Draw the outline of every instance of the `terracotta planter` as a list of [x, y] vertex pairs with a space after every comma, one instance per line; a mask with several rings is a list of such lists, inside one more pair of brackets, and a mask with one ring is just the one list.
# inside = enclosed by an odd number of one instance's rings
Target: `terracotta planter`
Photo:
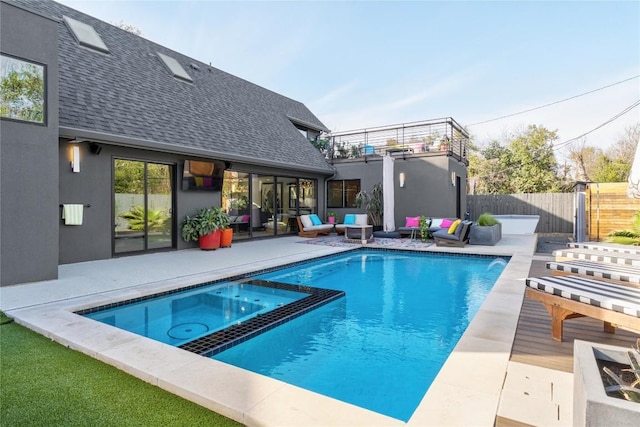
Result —
[[205, 250], [214, 250], [220, 247], [221, 233], [220, 229], [215, 231], [215, 232], [199, 237], [199, 243], [200, 249]]
[[229, 228], [221, 230], [220, 245], [222, 247], [231, 247], [233, 235], [233, 228]]

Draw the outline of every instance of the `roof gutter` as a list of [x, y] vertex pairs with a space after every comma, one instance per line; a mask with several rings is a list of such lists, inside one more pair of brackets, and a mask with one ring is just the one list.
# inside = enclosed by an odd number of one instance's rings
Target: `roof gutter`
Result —
[[241, 155], [196, 148], [185, 147], [181, 147], [171, 144], [149, 140], [99, 132], [63, 126], [59, 126], [59, 136], [63, 138], [76, 139], [84, 139], [91, 141], [131, 148], [143, 148], [172, 154], [185, 155], [239, 162], [270, 167], [276, 167], [298, 171], [317, 173], [323, 175], [335, 174], [328, 165], [327, 169], [320, 168], [262, 159]]

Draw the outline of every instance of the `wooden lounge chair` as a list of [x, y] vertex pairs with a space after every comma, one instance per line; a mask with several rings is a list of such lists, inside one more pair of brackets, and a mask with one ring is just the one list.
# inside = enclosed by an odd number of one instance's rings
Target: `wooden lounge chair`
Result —
[[557, 341], [562, 341], [563, 335], [563, 320], [586, 316], [604, 321], [604, 332], [614, 333], [617, 325], [640, 332], [640, 288], [603, 281], [574, 276], [549, 276], [549, 277], [526, 278], [526, 297], [541, 301], [551, 316], [552, 324], [552, 338]]
[[332, 224], [325, 224], [314, 226], [312, 225], [305, 228], [302, 221], [301, 216], [297, 216], [298, 230], [299, 230], [298, 235], [301, 237], [313, 238], [319, 235], [329, 235], [333, 231], [334, 227]]
[[552, 261], [546, 263], [546, 268], [552, 271], [552, 274], [560, 276], [571, 274], [619, 282], [636, 286], [640, 286], [640, 268], [632, 266], [619, 265], [595, 262], [576, 260], [574, 261]]

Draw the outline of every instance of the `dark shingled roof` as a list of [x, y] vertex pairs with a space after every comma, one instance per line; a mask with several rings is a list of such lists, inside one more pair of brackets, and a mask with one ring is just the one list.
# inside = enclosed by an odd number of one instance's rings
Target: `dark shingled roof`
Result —
[[[177, 153], [196, 154], [230, 160], [330, 174], [332, 169], [321, 154], [301, 135], [292, 122], [308, 125], [318, 130], [327, 130], [320, 120], [301, 103], [249, 82], [53, 1], [21, 0], [13, 3], [60, 20], [59, 28], [60, 122], [61, 134], [78, 135], [103, 135], [105, 140], [156, 148]], [[62, 19], [64, 15], [92, 26], [111, 52], [105, 54], [80, 46]], [[194, 81], [190, 83], [175, 78], [158, 57], [158, 51], [178, 61]]]

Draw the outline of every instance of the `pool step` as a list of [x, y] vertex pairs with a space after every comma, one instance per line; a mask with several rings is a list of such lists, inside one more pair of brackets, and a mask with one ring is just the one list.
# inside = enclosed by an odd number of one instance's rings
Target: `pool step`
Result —
[[621, 265], [583, 261], [577, 261], [571, 261], [561, 262], [555, 261], [546, 263], [547, 268], [555, 272], [568, 273], [622, 282], [634, 285], [640, 285], [640, 267]]
[[594, 242], [576, 243], [572, 242], [567, 244], [567, 248], [578, 249], [596, 250], [599, 251], [620, 253], [633, 254], [640, 255], [640, 247], [629, 245], [624, 245], [609, 243], [600, 243]]
[[552, 253], [554, 254], [556, 261], [579, 260], [604, 263], [619, 265], [628, 265], [640, 267], [640, 255], [623, 253], [609, 252], [577, 248], [557, 250]]

